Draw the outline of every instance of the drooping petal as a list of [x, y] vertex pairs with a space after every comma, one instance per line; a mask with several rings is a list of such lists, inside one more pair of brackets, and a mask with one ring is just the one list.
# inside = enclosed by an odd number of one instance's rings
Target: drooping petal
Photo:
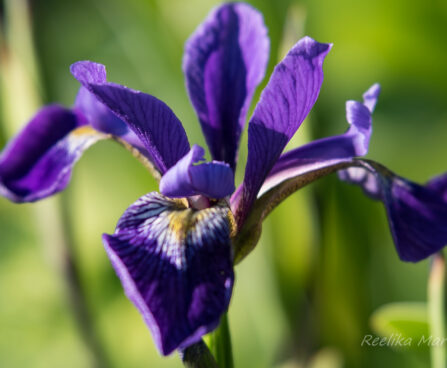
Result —
[[437, 252], [447, 244], [447, 202], [441, 181], [444, 177], [439, 177], [439, 181], [432, 181], [426, 186], [419, 185], [396, 175], [376, 162], [357, 159], [340, 159], [329, 161], [311, 162], [307, 165], [300, 166], [301, 172], [292, 178], [284, 181], [261, 195], [256, 201], [246, 220], [234, 240], [235, 263], [240, 262], [256, 245], [261, 234], [263, 220], [267, 217], [270, 212], [286, 198], [297, 190], [310, 183], [333, 172], [338, 171], [339, 177], [343, 180], [360, 186], [368, 197], [380, 200], [384, 203], [386, 209], [393, 238], [400, 258], [405, 261], [417, 262]]
[[160, 192], [165, 195], [172, 198], [199, 195], [203, 195], [212, 198], [218, 199], [223, 198], [234, 192], [234, 175], [232, 170], [228, 164], [221, 162], [216, 162], [198, 163], [204, 160], [204, 149], [198, 145], [194, 145], [188, 154], [183, 157], [177, 164], [167, 171], [160, 181]]
[[313, 106], [319, 93], [323, 78], [323, 72], [322, 67], [324, 59], [332, 45], [319, 43], [308, 37], [304, 37], [292, 48], [283, 61], [277, 65], [256, 107], [248, 128], [248, 156], [243, 185], [241, 205], [238, 209], [238, 222], [240, 223], [253, 203], [264, 180], [278, 159], [285, 146], [304, 120]]
[[58, 105], [51, 105], [41, 109], [19, 134], [10, 142], [0, 156], [0, 194], [15, 202], [30, 202], [45, 198], [64, 189], [68, 184], [73, 166], [87, 148], [105, 136], [89, 127], [84, 116]]
[[377, 101], [380, 90], [380, 86], [376, 83], [363, 95], [364, 99], [363, 104], [356, 101], [347, 101], [346, 106], [346, 116], [347, 120], [350, 125], [349, 129], [343, 134], [317, 140], [281, 155], [264, 182], [260, 190], [258, 195], [261, 195], [281, 182], [298, 175], [303, 171], [301, 166], [307, 167], [314, 163], [317, 165], [319, 161], [346, 159], [367, 154], [372, 130], [372, 120], [371, 113]]
[[435, 191], [441, 195], [445, 202], [447, 202], [447, 174], [445, 173], [443, 174], [433, 178], [427, 183], [427, 187]]
[[228, 162], [233, 169], [235, 168], [240, 135], [245, 123], [247, 111], [255, 89], [264, 76], [269, 54], [269, 41], [264, 23], [261, 14], [249, 5], [241, 3], [228, 3], [214, 9], [203, 23], [198, 28], [186, 43], [183, 65], [187, 88], [193, 105], [197, 113], [212, 156], [214, 160]]
[[189, 143], [185, 132], [179, 120], [167, 105], [153, 96], [112, 83], [106, 82], [106, 71], [103, 65], [87, 61], [81, 61], [71, 65], [71, 72], [80, 83], [100, 101], [104, 104], [128, 125], [143, 143], [157, 169], [163, 174], [189, 151]]
[[216, 328], [222, 313], [226, 311], [231, 296], [234, 278], [232, 262], [230, 234], [233, 230], [228, 207], [217, 206], [198, 211], [185, 207], [182, 201], [169, 199], [157, 193], [151, 193], [142, 197], [127, 210], [119, 221], [114, 235], [104, 235], [103, 239], [107, 253], [121, 281], [126, 294], [139, 310], [148, 326], [161, 353], [167, 355], [176, 349], [183, 348], [200, 340], [201, 336]]
[[441, 193], [434, 188], [417, 184], [396, 175], [377, 163], [368, 161], [360, 168], [350, 168], [340, 172], [340, 177], [344, 180], [361, 186], [366, 194], [371, 197], [382, 201], [385, 207], [395, 245], [400, 258], [405, 261], [417, 262], [441, 250], [447, 243], [447, 202]]

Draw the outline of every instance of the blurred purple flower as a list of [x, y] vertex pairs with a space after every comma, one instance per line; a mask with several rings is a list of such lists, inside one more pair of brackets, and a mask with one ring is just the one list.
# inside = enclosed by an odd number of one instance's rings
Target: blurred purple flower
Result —
[[[322, 64], [332, 45], [319, 43], [308, 37], [302, 38], [276, 67], [256, 106], [248, 127], [248, 157], [243, 184], [235, 191], [234, 178], [239, 142], [254, 91], [263, 78], [268, 60], [269, 42], [261, 14], [244, 3], [229, 3], [216, 8], [187, 42], [183, 65], [187, 88], [214, 161], [203, 163], [204, 149], [196, 145], [191, 148], [180, 121], [168, 106], [153, 96], [106, 81], [105, 66], [84, 60], [72, 65], [71, 72], [82, 85], [74, 108], [45, 107], [10, 144], [0, 157], [0, 193], [16, 202], [34, 201], [56, 193], [67, 185], [72, 167], [84, 149], [100, 138], [118, 136], [145, 155], [161, 176], [160, 194], [154, 192], [141, 197], [124, 212], [113, 235], [103, 235], [105, 248], [127, 294], [143, 316], [160, 351], [165, 355], [199, 341], [202, 336], [215, 328], [229, 304], [234, 280], [233, 263], [241, 259], [256, 244], [264, 217], [290, 193], [305, 184], [339, 169], [368, 166], [367, 162], [353, 158], [367, 153], [371, 131], [371, 117], [380, 89], [378, 85], [373, 86], [363, 95], [363, 102], [347, 101], [346, 109], [349, 128], [345, 134], [318, 140], [281, 155], [286, 145], [309, 113], [317, 99], [323, 79]], [[394, 231], [397, 248], [412, 248], [423, 241], [427, 230], [432, 227], [430, 237], [437, 239], [424, 255], [436, 250], [438, 243], [447, 240], [447, 235], [438, 221], [439, 215], [445, 223], [445, 202], [439, 200], [439, 192], [430, 191], [430, 196], [419, 196], [418, 200], [439, 206], [436, 219], [428, 217], [423, 229], [416, 230], [417, 237], [410, 238], [402, 231]], [[408, 260], [417, 260], [422, 255], [407, 249]], [[402, 198], [401, 192], [390, 191], [387, 196]], [[369, 167], [380, 179], [382, 171]], [[391, 215], [391, 219], [401, 214], [398, 208]], [[418, 214], [420, 205], [408, 209]]]

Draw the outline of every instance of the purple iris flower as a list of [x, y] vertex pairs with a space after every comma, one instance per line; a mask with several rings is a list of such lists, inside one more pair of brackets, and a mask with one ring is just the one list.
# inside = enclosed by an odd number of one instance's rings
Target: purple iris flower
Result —
[[[8, 146], [0, 158], [0, 193], [14, 202], [26, 202], [38, 200], [64, 189], [68, 182], [72, 167], [85, 149], [101, 138], [115, 138], [145, 159], [160, 180], [160, 193], [152, 192], [140, 198], [128, 208], [118, 222], [115, 233], [103, 236], [105, 248], [127, 294], [143, 316], [161, 353], [165, 355], [199, 341], [203, 335], [216, 328], [230, 301], [234, 280], [233, 265], [241, 260], [256, 244], [261, 232], [262, 222], [271, 210], [294, 191], [321, 177], [340, 170], [343, 179], [362, 184], [367, 193], [384, 201], [399, 254], [403, 260], [417, 261], [437, 251], [447, 243], [447, 180], [442, 178], [422, 187], [398, 177], [376, 163], [355, 158], [367, 154], [371, 132], [371, 118], [380, 90], [379, 85], [373, 85], [363, 96], [363, 102], [349, 101], [345, 104], [349, 129], [343, 134], [318, 140], [283, 154], [283, 150], [315, 104], [323, 79], [323, 62], [332, 45], [317, 42], [308, 37], [302, 38], [276, 67], [256, 106], [248, 128], [248, 156], [243, 183], [235, 190], [234, 178], [240, 138], [254, 91], [263, 78], [268, 60], [269, 42], [261, 14], [250, 6], [242, 3], [229, 3], [215, 8], [187, 42], [183, 64], [189, 96], [196, 111], [213, 160], [204, 163], [204, 149], [196, 145], [191, 147], [180, 121], [168, 106], [153, 96], [107, 81], [105, 66], [88, 61], [72, 64], [71, 71], [82, 86], [74, 107], [69, 110], [56, 105], [43, 108]], [[356, 181], [352, 170], [361, 170]]]

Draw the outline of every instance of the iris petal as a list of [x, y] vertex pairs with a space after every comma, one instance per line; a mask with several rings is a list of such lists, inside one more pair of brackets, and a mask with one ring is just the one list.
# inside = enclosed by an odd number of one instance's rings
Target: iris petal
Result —
[[443, 174], [431, 179], [427, 184], [427, 187], [439, 193], [445, 202], [447, 202], [447, 174], [445, 173]]
[[81, 86], [75, 101], [74, 110], [79, 111], [85, 116], [91, 126], [95, 129], [101, 132], [112, 135], [131, 145], [132, 147], [137, 149], [140, 153], [150, 160], [151, 158], [143, 143], [138, 137], [127, 125], [124, 121], [120, 119], [91, 93], [86, 88]]
[[319, 43], [308, 37], [304, 37], [289, 52], [282, 62], [277, 65], [255, 109], [254, 114], [249, 124], [248, 135], [248, 156], [242, 192], [242, 198], [238, 211], [238, 223], [242, 222], [253, 203], [264, 180], [278, 159], [285, 146], [304, 120], [313, 106], [318, 96], [323, 79], [323, 72], [322, 67], [324, 59], [332, 45]]
[[127, 210], [119, 221], [114, 235], [103, 235], [104, 243], [109, 257], [122, 283], [126, 294], [139, 310], [148, 326], [161, 353], [167, 355], [176, 349], [183, 348], [200, 340], [202, 336], [217, 327], [220, 317], [226, 311], [231, 296], [234, 278], [230, 237], [232, 227], [228, 208], [218, 206], [198, 211], [188, 208], [179, 200], [173, 200], [156, 193], [150, 193], [142, 197]]
[[185, 132], [179, 120], [168, 106], [153, 96], [115, 84], [106, 82], [106, 71], [103, 65], [87, 61], [76, 62], [71, 67], [71, 71], [75, 78], [99, 100], [127, 124], [143, 143], [157, 169], [163, 174], [189, 151], [189, 143]]
[[188, 154], [184, 157], [163, 176], [160, 182], [160, 192], [167, 196], [174, 198], [177, 197], [187, 197], [197, 195], [204, 195], [208, 197], [217, 199], [226, 197], [234, 192], [234, 175], [229, 165], [221, 162], [212, 162], [197, 164], [204, 159], [204, 149], [197, 145], [194, 145]]
[[247, 111], [255, 89], [264, 76], [269, 52], [269, 41], [264, 23], [261, 14], [249, 5], [241, 3], [229, 3], [216, 8], [198, 28], [186, 43], [183, 65], [187, 88], [193, 105], [197, 113], [212, 156], [214, 160], [227, 162], [234, 169], [236, 165], [236, 158], [241, 132], [245, 124]]
[[0, 156], [0, 194], [15, 202], [30, 202], [45, 198], [64, 189], [68, 184], [73, 166], [87, 148], [106, 136], [94, 130], [87, 125], [87, 121], [83, 115], [58, 105], [51, 105], [41, 109], [25, 127], [9, 144]]
[[97, 98], [84, 87], [80, 87], [74, 104], [74, 108], [82, 112], [92, 126], [99, 131], [117, 136], [122, 136], [128, 133], [129, 129], [125, 123], [114, 114], [103, 104], [98, 101]]
[[380, 85], [376, 83], [372, 86], [363, 94], [363, 98], [364, 104], [370, 111], [371, 113], [374, 112], [375, 108], [381, 89]]
[[385, 207], [395, 245], [400, 258], [405, 261], [417, 262], [437, 252], [447, 244], [447, 201], [443, 197], [443, 193], [428, 185], [424, 186], [417, 184], [396, 175], [377, 163], [365, 162], [362, 168], [349, 168], [339, 173], [340, 178], [346, 181], [361, 186], [366, 194], [371, 197], [382, 201]]

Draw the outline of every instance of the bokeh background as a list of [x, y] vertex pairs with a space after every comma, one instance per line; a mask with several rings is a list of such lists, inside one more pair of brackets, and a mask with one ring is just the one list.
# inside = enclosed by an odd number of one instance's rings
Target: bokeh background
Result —
[[[293, 195], [267, 219], [259, 246], [236, 270], [237, 278], [229, 314], [236, 367], [416, 367], [429, 367], [429, 350], [415, 351], [361, 346], [364, 334], [377, 334], [370, 317], [379, 306], [394, 302], [424, 302], [429, 261], [409, 265], [399, 261], [393, 246], [383, 207], [364, 197], [359, 189], [341, 182], [333, 175]], [[133, 305], [126, 298], [102, 247], [101, 233], [112, 232], [121, 213], [142, 194], [158, 189], [155, 181], [127, 152], [112, 142], [101, 143], [90, 149], [75, 168], [73, 179], [66, 193], [34, 205], [14, 205], [0, 198], [0, 367], [12, 368], [95, 367], [95, 354], [101, 354], [110, 367], [181, 367], [177, 354], [161, 359], [145, 326]], [[379, 161], [400, 174], [421, 183], [447, 169], [447, 2], [443, 0], [382, 0], [366, 1], [344, 0], [254, 0], [248, 2], [263, 12], [272, 42], [268, 74], [293, 43], [306, 34], [322, 42], [334, 42], [334, 47], [325, 62], [325, 79], [318, 102], [289, 147], [346, 130], [344, 104], [347, 99], [358, 99], [373, 82], [381, 82], [382, 92], [374, 117], [374, 132], [368, 157]], [[107, 64], [109, 79], [152, 94], [165, 101], [182, 120], [191, 141], [206, 146], [185, 90], [181, 66], [184, 42], [218, 0], [44, 0], [3, 0], [1, 4], [1, 96], [0, 147], [23, 125], [41, 103], [58, 102], [71, 106], [79, 86], [67, 69], [72, 62], [87, 59]], [[73, 303], [83, 298], [67, 291], [67, 280], [80, 284], [87, 306], [87, 311]], [[244, 132], [237, 178], [241, 181], [246, 155], [246, 136]], [[74, 312], [85, 322], [80, 329]]]

